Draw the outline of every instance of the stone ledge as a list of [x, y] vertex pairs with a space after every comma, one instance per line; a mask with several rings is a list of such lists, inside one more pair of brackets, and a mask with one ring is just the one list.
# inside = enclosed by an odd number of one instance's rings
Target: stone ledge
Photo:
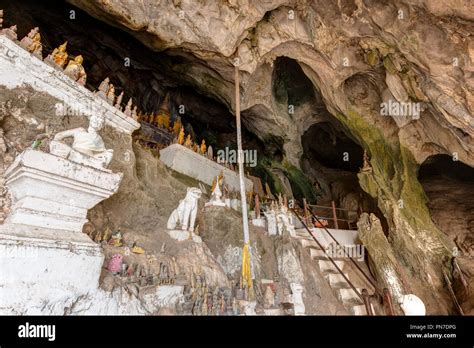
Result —
[[123, 133], [131, 134], [135, 130], [140, 128], [140, 124], [117, 109], [106, 101], [98, 97], [93, 93], [66, 76], [63, 72], [52, 67], [28, 52], [6, 37], [0, 34], [0, 84], [12, 89], [20, 86], [27, 85], [38, 91], [47, 93], [61, 101], [70, 108], [77, 110], [81, 110], [84, 116], [90, 116], [94, 113], [105, 114], [106, 123]]
[[[210, 160], [183, 146], [178, 144], [173, 144], [160, 151], [160, 160], [168, 167], [179, 173], [183, 174], [202, 182], [208, 185], [212, 185], [213, 181], [222, 171], [224, 175], [224, 182], [232, 189], [236, 191], [240, 191], [240, 186], [239, 175], [235, 172], [215, 162]], [[245, 177], [245, 187], [247, 192], [252, 191], [253, 189], [253, 182], [249, 179]]]

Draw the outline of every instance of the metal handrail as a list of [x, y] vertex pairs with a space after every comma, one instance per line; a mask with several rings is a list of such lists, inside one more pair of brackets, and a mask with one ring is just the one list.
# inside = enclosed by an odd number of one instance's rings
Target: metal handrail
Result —
[[294, 208], [291, 208], [291, 209], [295, 215], [296, 215], [307, 231], [311, 236], [316, 243], [320, 248], [326, 255], [331, 262], [335, 267], [337, 271], [341, 274], [345, 281], [349, 284], [352, 289], [361, 300], [365, 303], [364, 297], [362, 295], [353, 284], [345, 275], [343, 272], [337, 265], [331, 256], [327, 253], [325, 249], [320, 243], [313, 235], [309, 229], [306, 224]]
[[[318, 205], [308, 204], [309, 207], [312, 207], [326, 209], [333, 209], [331, 206], [326, 206]], [[343, 211], [353, 212], [358, 213], [358, 211], [356, 210], [347, 209], [343, 208], [336, 208], [338, 207], [334, 208], [334, 209], [338, 210]]]
[[[351, 261], [356, 267], [364, 276], [374, 288], [375, 292], [381, 297], [387, 315], [391, 316], [395, 315], [389, 290], [385, 287], [382, 292], [378, 287], [367, 275], [353, 259], [349, 256], [348, 256]], [[324, 249], [311, 232], [304, 221], [296, 211], [295, 208], [290, 209], [293, 211], [303, 225], [307, 231], [322, 250], [327, 254]], [[308, 211], [312, 214], [310, 216], [315, 218], [334, 241], [340, 246], [341, 245], [333, 236], [328, 230], [327, 228], [323, 226], [316, 215], [312, 211], [308, 209], [304, 209], [305, 217], [306, 219], [306, 211]], [[353, 289], [360, 298], [364, 301], [368, 315], [371, 315], [373, 309], [366, 304], [365, 295], [364, 297], [361, 293], [360, 297], [358, 293], [353, 286]], [[344, 279], [348, 279], [340, 272], [342, 272], [333, 261], [331, 258], [330, 258], [333, 263], [338, 271], [343, 275]], [[343, 248], [345, 255], [346, 255], [345, 249]]]

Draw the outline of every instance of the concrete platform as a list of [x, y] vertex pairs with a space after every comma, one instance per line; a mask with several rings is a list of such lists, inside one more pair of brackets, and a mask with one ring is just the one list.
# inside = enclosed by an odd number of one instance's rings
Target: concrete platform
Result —
[[[212, 185], [214, 178], [223, 172], [224, 176], [224, 183], [228, 185], [232, 190], [239, 191], [240, 189], [240, 185], [238, 173], [231, 170], [179, 144], [173, 144], [160, 151], [160, 160], [168, 167], [173, 170], [202, 182], [208, 185]], [[245, 177], [245, 187], [247, 192], [248, 192], [253, 190], [253, 184], [251, 180]]]

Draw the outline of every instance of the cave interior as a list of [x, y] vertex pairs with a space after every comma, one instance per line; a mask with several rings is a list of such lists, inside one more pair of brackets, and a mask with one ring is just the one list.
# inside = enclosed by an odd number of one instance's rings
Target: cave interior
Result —
[[[124, 102], [132, 97], [141, 112], [146, 114], [157, 112], [169, 92], [171, 121], [180, 117], [186, 130], [199, 142], [203, 139], [214, 148], [236, 147], [235, 132], [235, 119], [228, 105], [179, 77], [174, 68], [178, 65], [182, 70], [192, 60], [199, 59], [186, 52], [159, 52], [149, 49], [128, 33], [98, 20], [67, 3], [49, 0], [40, 2], [32, 0], [14, 1], [0, 0], [0, 5], [9, 15], [5, 17], [4, 26], [18, 25], [18, 37], [23, 37], [34, 27], [40, 27], [44, 56], [67, 40], [70, 58], [80, 54], [84, 56], [84, 66], [88, 75], [86, 88], [94, 91], [107, 76], [114, 85], [117, 93], [125, 92]], [[312, 104], [311, 112], [319, 115], [319, 121], [309, 126], [301, 137], [303, 152], [301, 159], [301, 170], [304, 176], [288, 175], [291, 192], [297, 199], [307, 198], [312, 203], [328, 205], [334, 200], [339, 207], [375, 213], [382, 221], [385, 233], [388, 234], [388, 225], [375, 200], [363, 191], [359, 185], [357, 174], [363, 163], [363, 148], [343, 125], [327, 111], [323, 99], [298, 62], [286, 57], [277, 57], [273, 68], [272, 93], [276, 103], [295, 106], [298, 110], [303, 105]], [[446, 233], [454, 233], [453, 238], [461, 238], [460, 247], [472, 250], [474, 227], [474, 208], [472, 199], [465, 199], [474, 193], [473, 181], [474, 169], [459, 162], [453, 168], [450, 156], [428, 158], [419, 169], [419, 179], [427, 195], [434, 222]], [[277, 193], [286, 191], [275, 180], [275, 174], [284, 158], [283, 139], [277, 136], [263, 139], [249, 130], [243, 122], [243, 147], [256, 149], [259, 155], [257, 168], [247, 168], [251, 174], [258, 176]], [[375, 88], [361, 88], [358, 92], [365, 94], [357, 100], [380, 99], [377, 95], [366, 95]], [[347, 86], [371, 82], [362, 76], [356, 76], [347, 81]], [[455, 205], [455, 214], [447, 214], [449, 205]], [[75, 19], [67, 19], [72, 8], [75, 12]], [[179, 114], [179, 107], [184, 105], [185, 113]], [[129, 59], [130, 65], [123, 64]]]

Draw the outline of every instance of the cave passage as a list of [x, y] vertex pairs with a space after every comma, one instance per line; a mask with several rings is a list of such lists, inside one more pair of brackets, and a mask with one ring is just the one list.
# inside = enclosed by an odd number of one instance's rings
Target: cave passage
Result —
[[453, 161], [453, 157], [446, 155], [436, 155], [427, 158], [419, 168], [418, 178], [423, 187], [428, 199], [428, 206], [433, 220], [439, 229], [447, 235], [456, 244], [457, 248], [467, 255], [474, 256], [474, 169], [460, 161]]

